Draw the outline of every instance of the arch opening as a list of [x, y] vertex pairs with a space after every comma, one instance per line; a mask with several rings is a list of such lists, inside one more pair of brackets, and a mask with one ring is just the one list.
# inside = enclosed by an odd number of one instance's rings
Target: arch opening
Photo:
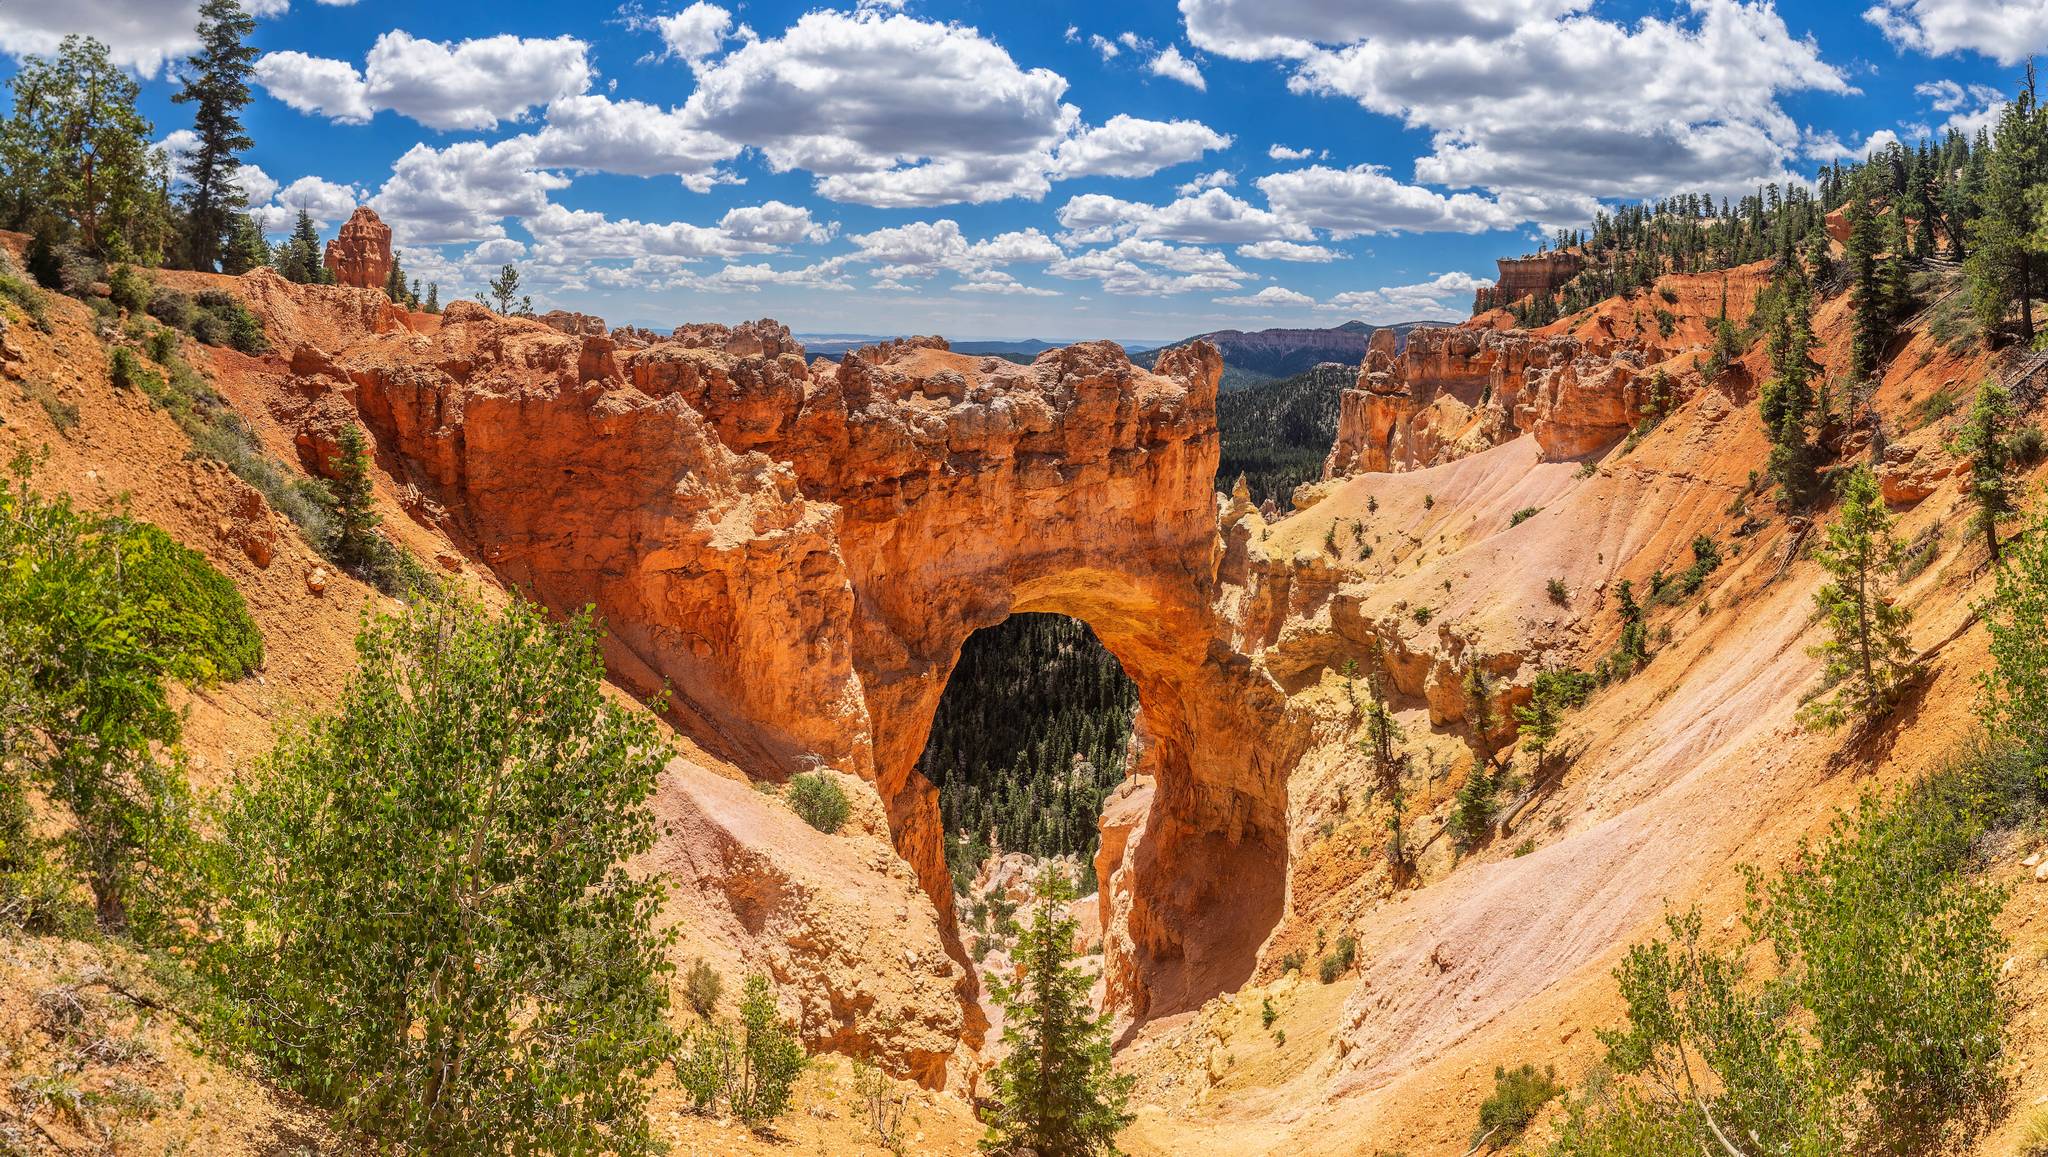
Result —
[[[1104, 801], [1126, 778], [1138, 702], [1137, 686], [1084, 622], [1055, 612], [1023, 612], [968, 637], [941, 696], [917, 769], [938, 791], [947, 862], [957, 894], [968, 894], [974, 877], [991, 856], [1017, 852], [1041, 861], [1071, 856], [1078, 892], [1087, 897], [1097, 892], [1096, 856]], [[986, 925], [979, 913], [968, 923]]]

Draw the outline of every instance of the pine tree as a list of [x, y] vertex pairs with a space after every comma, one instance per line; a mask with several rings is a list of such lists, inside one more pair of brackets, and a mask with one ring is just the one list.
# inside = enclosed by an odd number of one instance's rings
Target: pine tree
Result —
[[377, 528], [381, 520], [374, 508], [369, 455], [362, 431], [352, 423], [344, 427], [338, 439], [339, 449], [335, 464], [335, 478], [331, 485], [335, 512], [333, 550], [335, 559], [344, 566], [359, 569], [376, 562], [383, 542]]
[[[488, 287], [488, 303], [494, 303], [498, 314], [511, 315], [514, 298], [518, 295], [520, 280], [520, 273], [512, 263], [507, 263], [502, 266], [500, 273], [490, 280]], [[479, 300], [485, 300], [484, 294], [479, 294]]]
[[2036, 289], [2034, 223], [2029, 192], [2040, 181], [2048, 151], [2043, 139], [2048, 133], [2036, 97], [2031, 63], [2026, 86], [2000, 117], [1995, 143], [1982, 162], [1981, 213], [1969, 223], [1971, 250], [1965, 267], [1973, 308], [1987, 334], [2004, 323], [2016, 304], [2019, 309], [2022, 341], [2031, 343], [2035, 334], [2031, 299]]
[[1858, 383], [1874, 378], [1891, 337], [1891, 302], [1879, 275], [1878, 254], [1882, 232], [1869, 191], [1869, 178], [1856, 181], [1856, 189], [1849, 206], [1850, 237], [1845, 247], [1845, 259], [1850, 272], [1853, 316], [1851, 378]]
[[440, 311], [437, 282], [429, 282], [425, 299], [424, 312], [437, 315]]
[[271, 252], [260, 227], [251, 215], [237, 212], [231, 216], [227, 246], [221, 257], [221, 272], [232, 275], [239, 275], [261, 266], [270, 264]]
[[85, 250], [104, 259], [154, 265], [160, 258], [168, 208], [163, 202], [167, 174], [163, 151], [151, 144], [154, 126], [137, 111], [138, 83], [110, 60], [106, 44], [76, 34], [65, 37], [54, 58], [26, 56], [7, 83], [13, 97], [13, 113], [0, 127], [0, 197], [9, 226], [35, 232], [54, 231], [60, 241], [74, 236]]
[[1497, 722], [1495, 715], [1495, 695], [1492, 681], [1475, 657], [1463, 680], [1463, 690], [1466, 703], [1466, 718], [1471, 734], [1476, 759], [1483, 764], [1491, 764], [1497, 751], [1492, 735]]
[[1833, 579], [1814, 594], [1817, 611], [1832, 637], [1810, 651], [1824, 660], [1823, 685], [1837, 689], [1824, 699], [1816, 699], [1800, 710], [1800, 720], [1812, 729], [1833, 728], [1855, 715], [1873, 721], [1889, 711], [1913, 669], [1913, 651], [1906, 635], [1911, 612], [1893, 604], [1887, 572], [1898, 552], [1877, 480], [1866, 466], [1859, 466], [1843, 483], [1841, 512], [1815, 557]]
[[1998, 523], [2016, 512], [2011, 483], [2007, 475], [2012, 459], [2009, 441], [2016, 414], [2008, 394], [1998, 382], [1988, 380], [1981, 385], [1961, 435], [1954, 446], [1955, 453], [1971, 461], [1969, 495], [1973, 504], [1972, 524], [1983, 534], [1992, 565], [2000, 563], [2001, 546], [1997, 531]]
[[288, 280], [303, 284], [321, 282], [323, 267], [317, 229], [308, 211], [302, 208], [298, 212], [293, 230], [288, 239], [273, 252], [273, 261], [279, 273]]
[[1804, 279], [1789, 268], [1779, 276], [1780, 304], [1771, 327], [1768, 350], [1774, 374], [1759, 396], [1760, 412], [1772, 444], [1767, 469], [1790, 505], [1800, 509], [1810, 504], [1818, 490], [1818, 452], [1809, 432], [1815, 400], [1811, 379], [1817, 368], [1810, 355], [1814, 337], [1811, 326], [1811, 304]]
[[984, 1149], [1006, 1153], [1027, 1148], [1044, 1157], [1080, 1157], [1115, 1152], [1114, 1137], [1133, 1118], [1124, 1108], [1133, 1077], [1116, 1075], [1112, 1067], [1108, 1023], [1096, 1020], [1089, 1007], [1089, 980], [1072, 962], [1077, 923], [1066, 913], [1074, 895], [1071, 882], [1057, 868], [1046, 867], [1037, 879], [1032, 922], [1019, 937], [1015, 953], [1023, 974], [1014, 986], [993, 979], [990, 985], [1006, 1011], [1004, 1041], [1010, 1052], [991, 1072], [992, 1106], [987, 1112]]
[[1539, 674], [1532, 684], [1530, 701], [1513, 709], [1518, 724], [1522, 752], [1535, 757], [1534, 783], [1540, 784], [1548, 782], [1554, 745], [1560, 730], [1563, 712], [1568, 705], [1572, 694], [1572, 685], [1556, 677], [1560, 672], [1547, 671]]
[[1371, 759], [1375, 780], [1380, 789], [1390, 793], [1397, 789], [1405, 760], [1397, 748], [1402, 736], [1401, 728], [1394, 719], [1385, 695], [1383, 674], [1376, 668], [1370, 682], [1371, 698], [1365, 710], [1367, 737], [1361, 746]]
[[402, 252], [394, 249], [391, 268], [388, 273], [384, 291], [391, 302], [402, 307], [408, 305], [407, 283], [402, 264]]
[[211, 272], [230, 237], [232, 213], [247, 202], [235, 178], [240, 165], [239, 154], [253, 145], [240, 119], [240, 110], [249, 103], [256, 49], [246, 41], [256, 25], [237, 0], [203, 0], [197, 32], [201, 51], [187, 58], [183, 87], [172, 100], [195, 105], [194, 123], [197, 145], [186, 157], [182, 168], [189, 187], [182, 198], [185, 215], [185, 255], [190, 267]]

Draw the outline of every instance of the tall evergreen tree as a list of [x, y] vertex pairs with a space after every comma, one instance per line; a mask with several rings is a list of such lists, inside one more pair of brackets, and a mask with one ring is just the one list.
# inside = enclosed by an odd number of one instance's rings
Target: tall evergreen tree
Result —
[[1832, 580], [1815, 593], [1816, 608], [1831, 637], [1811, 650], [1824, 661], [1822, 683], [1835, 691], [1806, 705], [1800, 712], [1801, 721], [1813, 729], [1836, 727], [1854, 716], [1873, 721], [1889, 711], [1912, 671], [1913, 650], [1905, 634], [1912, 613], [1893, 602], [1888, 573], [1898, 550], [1876, 477], [1861, 465], [1843, 483], [1841, 511], [1815, 556]]
[[1998, 535], [1998, 523], [2016, 512], [2010, 479], [2006, 476], [2013, 458], [2008, 444], [2016, 415], [2009, 395], [1999, 383], [1988, 380], [1981, 385], [1965, 425], [1954, 447], [1956, 453], [1970, 461], [1971, 473], [1968, 493], [1973, 505], [1972, 525], [1983, 534], [1991, 563], [2000, 563], [2001, 547]]
[[317, 229], [309, 213], [303, 207], [298, 213], [292, 233], [287, 240], [273, 252], [273, 261], [280, 274], [289, 280], [300, 283], [318, 283], [322, 281], [323, 264]]
[[1779, 298], [1767, 345], [1774, 375], [1759, 395], [1760, 412], [1772, 444], [1767, 469], [1789, 503], [1797, 509], [1809, 505], [1818, 492], [1818, 453], [1809, 430], [1815, 403], [1812, 376], [1818, 368], [1812, 358], [1811, 304], [1806, 284], [1795, 268], [1787, 265], [1778, 276]]
[[1851, 232], [1844, 252], [1851, 282], [1853, 322], [1851, 353], [1851, 377], [1859, 383], [1875, 378], [1892, 333], [1892, 302], [1879, 273], [1879, 252], [1882, 242], [1882, 226], [1869, 189], [1871, 182], [1867, 175], [1856, 181], [1847, 216]]
[[334, 556], [344, 566], [362, 568], [376, 561], [382, 542], [377, 530], [381, 517], [375, 512], [370, 473], [370, 460], [366, 442], [360, 429], [352, 423], [344, 427], [339, 437], [339, 451], [335, 465], [336, 476], [331, 486], [334, 497]]
[[221, 272], [232, 275], [239, 275], [261, 266], [269, 264], [271, 260], [271, 251], [260, 226], [249, 213], [239, 212], [231, 215], [227, 245], [221, 256], [220, 265]]
[[2022, 340], [2031, 343], [2035, 334], [2031, 300], [2037, 288], [2039, 245], [2034, 236], [2033, 203], [2029, 192], [2048, 175], [2043, 163], [2048, 161], [2048, 127], [2038, 104], [2031, 64], [2025, 89], [2002, 111], [1994, 144], [1984, 161], [1982, 181], [1978, 196], [1982, 208], [1969, 227], [1971, 252], [1965, 264], [1972, 304], [1981, 325], [1988, 332], [2003, 324], [2017, 306]]
[[1077, 923], [1067, 912], [1074, 895], [1072, 883], [1055, 867], [1047, 866], [1038, 877], [1031, 924], [1020, 935], [1014, 955], [1022, 970], [1016, 985], [990, 981], [1007, 1014], [1003, 1038], [1010, 1051], [991, 1073], [993, 1104], [985, 1116], [989, 1131], [981, 1146], [999, 1153], [1030, 1149], [1042, 1157], [1082, 1157], [1115, 1152], [1114, 1137], [1133, 1118], [1124, 1108], [1133, 1077], [1116, 1075], [1112, 1067], [1108, 1024], [1093, 1017], [1089, 1001], [1090, 980], [1072, 962]]
[[191, 268], [211, 271], [232, 239], [233, 213], [247, 202], [236, 179], [240, 153], [253, 145], [241, 122], [240, 110], [251, 101], [250, 80], [257, 51], [247, 40], [256, 25], [237, 0], [202, 0], [198, 28], [200, 51], [187, 58], [183, 87], [173, 98], [174, 102], [194, 104], [195, 147], [186, 155], [182, 168], [188, 187], [182, 198], [185, 215], [185, 258]]

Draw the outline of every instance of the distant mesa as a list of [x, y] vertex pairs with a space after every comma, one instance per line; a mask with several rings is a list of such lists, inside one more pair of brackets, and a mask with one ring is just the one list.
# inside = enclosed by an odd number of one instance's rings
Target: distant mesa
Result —
[[326, 244], [323, 264], [333, 272], [337, 284], [359, 288], [384, 289], [393, 265], [391, 228], [384, 224], [374, 210], [361, 205], [341, 227], [337, 237]]

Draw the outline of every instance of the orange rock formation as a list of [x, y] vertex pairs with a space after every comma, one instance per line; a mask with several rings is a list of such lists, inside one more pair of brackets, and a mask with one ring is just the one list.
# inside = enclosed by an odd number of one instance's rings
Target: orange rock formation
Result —
[[1030, 366], [951, 353], [935, 340], [905, 342], [812, 364], [776, 322], [679, 328], [673, 339], [629, 350], [581, 322], [556, 328], [453, 302], [430, 334], [369, 317], [340, 293], [265, 280], [251, 287], [293, 369], [276, 413], [316, 465], [339, 423], [359, 416], [424, 516], [513, 583], [558, 609], [594, 604], [609, 625], [614, 675], [644, 692], [670, 689], [672, 716], [688, 734], [759, 777], [829, 766], [875, 783], [897, 846], [937, 908], [954, 954], [961, 1003], [972, 1008], [974, 982], [952, 933], [952, 896], [933, 786], [914, 769], [947, 678], [966, 636], [1017, 611], [1059, 611], [1087, 621], [1137, 684], [1146, 734], [1139, 771], [1157, 783], [1154, 805], [1126, 842], [1118, 907], [1105, 918], [1110, 1002], [1133, 1017], [1191, 1006], [1244, 980], [1283, 900], [1286, 773], [1292, 758], [1278, 689], [1232, 654], [1217, 609], [1214, 398], [1222, 362], [1206, 343], [1166, 352], [1152, 372], [1133, 366], [1114, 343], [1089, 343], [1047, 353]]
[[323, 264], [334, 273], [336, 283], [345, 286], [380, 290], [384, 288], [393, 264], [391, 245], [392, 231], [369, 206], [359, 206], [341, 228], [337, 236], [326, 244]]

